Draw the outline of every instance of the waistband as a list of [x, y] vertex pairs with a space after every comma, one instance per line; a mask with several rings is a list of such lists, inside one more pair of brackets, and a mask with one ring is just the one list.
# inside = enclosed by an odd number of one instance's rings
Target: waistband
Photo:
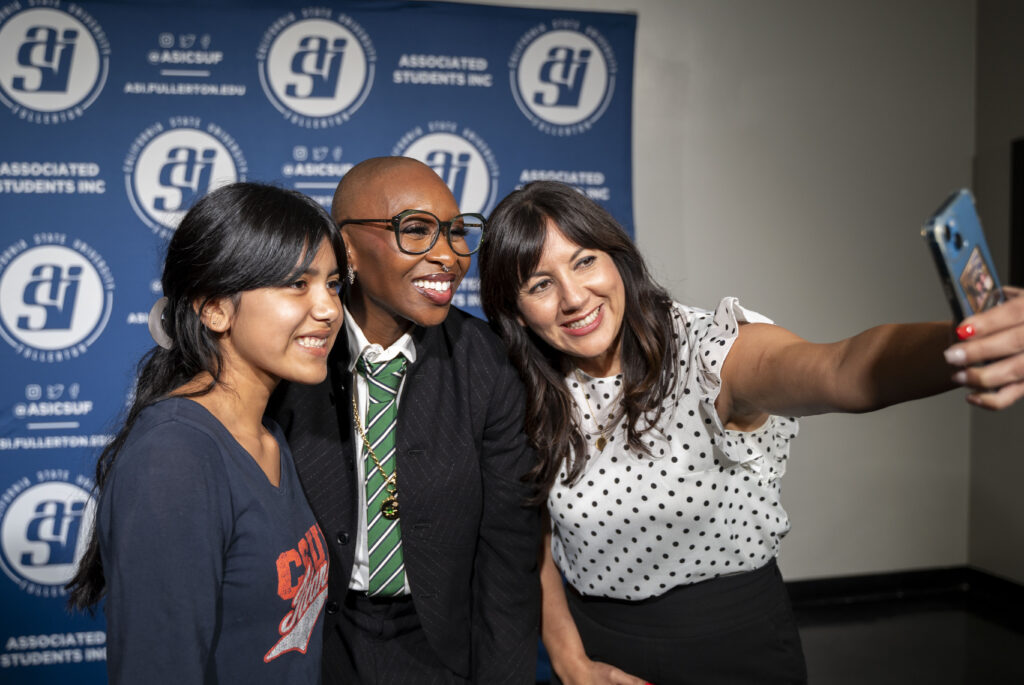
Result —
[[789, 598], [775, 560], [771, 559], [766, 565], [755, 570], [675, 587], [658, 596], [637, 601], [584, 596], [567, 584], [567, 598], [571, 609], [606, 627], [654, 637], [672, 635], [676, 637], [708, 633], [710, 625], [716, 630], [730, 630], [781, 611], [790, 612]]

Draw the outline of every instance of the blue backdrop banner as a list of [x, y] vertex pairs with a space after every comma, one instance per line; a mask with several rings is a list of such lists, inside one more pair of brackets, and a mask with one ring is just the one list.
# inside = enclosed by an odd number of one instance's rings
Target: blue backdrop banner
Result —
[[[448, 183], [463, 211], [489, 214], [504, 194], [533, 179], [564, 180], [600, 202], [632, 232], [630, 133], [635, 16], [432, 2], [291, 3], [281, 2], [198, 4], [0, 0], [0, 364], [0, 641], [0, 680], [6, 683], [104, 683], [106, 644], [103, 618], [67, 614], [65, 589], [93, 522], [93, 467], [131, 393], [136, 360], [153, 344], [146, 327], [147, 312], [158, 296], [163, 251], [183, 213], [206, 191], [234, 180], [268, 181], [299, 190], [329, 206], [334, 186], [351, 165], [374, 155], [407, 155], [424, 161]], [[473, 269], [455, 296], [455, 305], [480, 315], [478, 281]]]

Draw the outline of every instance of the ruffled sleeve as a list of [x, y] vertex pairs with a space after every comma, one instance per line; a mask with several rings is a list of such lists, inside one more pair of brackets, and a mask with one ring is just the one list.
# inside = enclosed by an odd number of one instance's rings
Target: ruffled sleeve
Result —
[[785, 473], [790, 441], [798, 434], [798, 422], [793, 418], [771, 415], [762, 426], [750, 431], [725, 430], [725, 443], [720, 453], [729, 463], [738, 464], [767, 482], [781, 477]]
[[741, 465], [748, 470], [770, 480], [780, 477], [784, 473], [789, 443], [799, 430], [795, 419], [771, 415], [760, 427], [750, 431], [726, 430], [714, 406], [721, 389], [721, 368], [735, 340], [741, 323], [774, 323], [771, 319], [741, 306], [735, 297], [727, 297], [722, 300], [713, 312], [689, 309], [677, 305], [676, 315], [683, 320], [685, 334], [680, 336], [688, 341], [680, 351], [681, 357], [689, 357], [690, 372], [683, 393], [695, 392], [700, 399], [699, 409], [706, 430], [710, 434], [716, 457], [725, 466]]
[[717, 399], [721, 385], [720, 372], [725, 359], [737, 336], [739, 323], [774, 323], [770, 319], [741, 306], [735, 297], [728, 297], [723, 299], [713, 313], [707, 312], [698, 317], [691, 334], [694, 338], [694, 371], [703, 394], [708, 396], [712, 403]]

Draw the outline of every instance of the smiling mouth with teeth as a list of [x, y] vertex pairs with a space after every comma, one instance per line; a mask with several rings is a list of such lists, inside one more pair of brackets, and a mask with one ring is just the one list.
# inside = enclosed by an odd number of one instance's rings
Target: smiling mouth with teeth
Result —
[[446, 292], [451, 288], [452, 282], [451, 280], [438, 281], [428, 280], [415, 280], [411, 283], [416, 287], [441, 292]]
[[327, 338], [303, 337], [297, 339], [298, 345], [309, 348], [325, 348], [327, 344]]
[[573, 329], [579, 329], [587, 326], [594, 322], [600, 313], [601, 309], [603, 305], [596, 308], [589, 314], [585, 317], [576, 321], [564, 324], [566, 328]]

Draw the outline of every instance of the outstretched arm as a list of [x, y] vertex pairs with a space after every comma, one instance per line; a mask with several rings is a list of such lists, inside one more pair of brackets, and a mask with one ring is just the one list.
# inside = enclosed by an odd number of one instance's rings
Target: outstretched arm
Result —
[[780, 327], [763, 324], [743, 324], [723, 367], [721, 392], [716, 406], [724, 421], [739, 429], [756, 425], [768, 414], [807, 415], [834, 411], [863, 412], [934, 394], [962, 384], [972, 389], [966, 400], [984, 408], [997, 409], [1008, 407], [1024, 395], [1024, 289], [1005, 287], [1008, 302], [963, 320], [956, 330], [965, 341], [955, 344], [950, 323], [894, 324], [875, 327], [850, 338], [831, 344], [813, 344]]
[[874, 327], [850, 338], [827, 344], [811, 343], [781, 327], [765, 324], [746, 324], [741, 326], [723, 367], [721, 392], [717, 404], [719, 415], [734, 427], [746, 428], [759, 424], [767, 414], [802, 416], [830, 412], [866, 412], [904, 401], [932, 395], [956, 387], [952, 377], [955, 370], [944, 358], [943, 352], [954, 341], [952, 325], [947, 322], [909, 324], [891, 324]]

